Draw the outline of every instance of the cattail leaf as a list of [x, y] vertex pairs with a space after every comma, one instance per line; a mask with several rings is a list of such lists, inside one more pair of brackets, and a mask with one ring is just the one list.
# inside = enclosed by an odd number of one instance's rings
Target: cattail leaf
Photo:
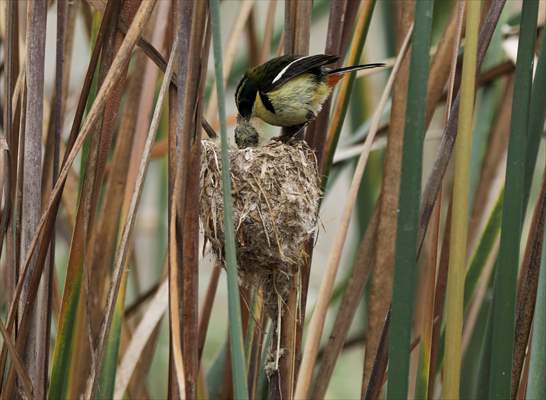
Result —
[[425, 127], [425, 113], [427, 82], [429, 67], [429, 57], [432, 22], [433, 1], [418, 1], [415, 5], [415, 19], [408, 88], [400, 186], [398, 223], [396, 239], [395, 273], [393, 291], [392, 318], [389, 336], [389, 377], [387, 393], [387, 399], [406, 398], [408, 393], [408, 380], [412, 314], [415, 292], [415, 282], [417, 274], [417, 242], [420, 194], [421, 190], [422, 156]]
[[466, 15], [465, 48], [461, 81], [461, 104], [458, 121], [458, 131], [455, 146], [455, 172], [453, 188], [451, 236], [449, 255], [446, 320], [446, 359], [444, 371], [443, 397], [448, 398], [456, 398], [460, 396], [460, 373], [462, 354], [461, 348], [463, 320], [464, 277], [466, 270], [466, 260], [469, 212], [468, 201], [470, 186], [470, 167], [472, 148], [472, 140], [475, 92], [475, 81], [477, 62], [478, 32], [479, 27], [481, 2], [473, 1], [466, 4]]
[[228, 152], [228, 141], [226, 127], [225, 96], [224, 92], [220, 18], [220, 7], [219, 0], [209, 0], [212, 27], [215, 71], [220, 127], [222, 158], [222, 178], [224, 198], [224, 208], [225, 260], [227, 272], [228, 288], [228, 299], [231, 361], [234, 391], [234, 397], [240, 399], [248, 398], [247, 378], [243, 342], [243, 329], [240, 308], [236, 253], [233, 218], [233, 208], [231, 192], [230, 162]]
[[515, 314], [514, 313], [517, 276], [519, 261], [521, 233], [524, 213], [525, 179], [525, 171], [531, 87], [538, 6], [538, 1], [528, 1], [523, 3], [520, 27], [520, 35], [515, 76], [514, 96], [506, 173], [506, 189], [503, 207], [501, 235], [498, 262], [495, 273], [492, 331], [491, 366], [489, 381], [490, 398], [507, 398], [511, 396], [511, 377], [514, 337]]

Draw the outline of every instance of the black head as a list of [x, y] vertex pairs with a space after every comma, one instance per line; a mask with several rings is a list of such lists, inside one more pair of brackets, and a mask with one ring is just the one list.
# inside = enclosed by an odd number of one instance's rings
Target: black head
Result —
[[245, 74], [239, 83], [237, 87], [235, 95], [236, 105], [241, 116], [245, 118], [245, 119], [249, 119], [252, 113], [253, 106], [255, 101], [258, 89], [256, 84]]

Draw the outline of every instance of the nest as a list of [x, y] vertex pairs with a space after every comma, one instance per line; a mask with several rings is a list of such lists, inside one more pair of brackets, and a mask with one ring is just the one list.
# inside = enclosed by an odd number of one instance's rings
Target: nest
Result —
[[[315, 155], [304, 141], [300, 141], [289, 144], [273, 141], [262, 147], [231, 150], [230, 154], [234, 221], [239, 275], [243, 285], [262, 288], [266, 307], [270, 316], [274, 317], [278, 311], [277, 297], [286, 298], [291, 276], [295, 275], [308, 256], [306, 250], [309, 240], [317, 229], [320, 183]], [[224, 239], [221, 153], [218, 145], [210, 141], [203, 141], [203, 152], [201, 174], [200, 213], [205, 235], [217, 257], [223, 259]]]

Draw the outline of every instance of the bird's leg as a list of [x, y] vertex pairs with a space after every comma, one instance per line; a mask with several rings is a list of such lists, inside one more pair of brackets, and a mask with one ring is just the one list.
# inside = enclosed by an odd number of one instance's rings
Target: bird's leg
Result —
[[280, 136], [273, 139], [286, 143], [292, 140], [303, 140], [304, 136], [304, 131], [308, 123], [303, 123], [305, 124], [296, 125], [283, 128]]

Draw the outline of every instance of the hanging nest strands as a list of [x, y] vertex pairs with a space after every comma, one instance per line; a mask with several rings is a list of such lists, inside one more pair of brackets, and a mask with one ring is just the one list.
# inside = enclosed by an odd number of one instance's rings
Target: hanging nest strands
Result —
[[[305, 142], [300, 141], [289, 144], [273, 141], [262, 147], [230, 150], [234, 219], [239, 275], [243, 285], [263, 288], [265, 302], [270, 317], [276, 318], [278, 310], [278, 296], [286, 298], [290, 276], [294, 276], [307, 257], [306, 244], [317, 229], [319, 200], [321, 192], [315, 155]], [[220, 148], [213, 141], [203, 141], [203, 153], [201, 173], [200, 213], [206, 239], [210, 242], [215, 255], [223, 259], [224, 238], [223, 217], [223, 207]]]

